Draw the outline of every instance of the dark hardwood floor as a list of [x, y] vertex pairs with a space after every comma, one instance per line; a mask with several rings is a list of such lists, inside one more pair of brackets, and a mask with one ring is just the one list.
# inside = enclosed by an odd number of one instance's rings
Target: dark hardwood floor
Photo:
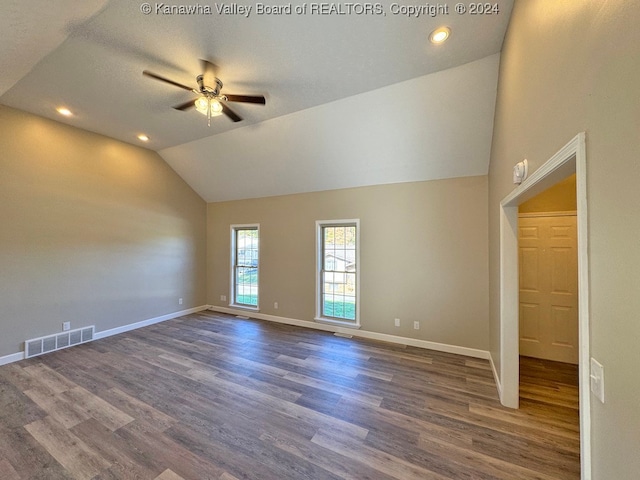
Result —
[[323, 332], [206, 312], [202, 312], [66, 350], [0, 367], [0, 479], [119, 479], [198, 480], [373, 479], [579, 479], [579, 443], [576, 375], [539, 360], [522, 358], [522, 409], [501, 408], [488, 361], [368, 340], [340, 338]]

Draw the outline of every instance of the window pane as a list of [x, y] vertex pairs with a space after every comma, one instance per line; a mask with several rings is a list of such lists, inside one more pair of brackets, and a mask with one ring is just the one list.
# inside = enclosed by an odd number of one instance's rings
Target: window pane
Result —
[[356, 226], [351, 225], [322, 226], [322, 265], [323, 269], [321, 281], [322, 289], [321, 316], [340, 319], [355, 320], [356, 304]]
[[239, 304], [243, 304], [255, 306], [257, 305], [258, 292], [258, 272], [256, 267], [236, 267], [236, 280], [235, 287], [236, 297], [235, 302]]
[[353, 247], [355, 250], [356, 238], [356, 231], [355, 227], [351, 226], [353, 227], [347, 227], [346, 230], [346, 239], [345, 244], [350, 247]]
[[242, 305], [257, 306], [258, 302], [258, 271], [259, 233], [257, 228], [239, 229], [234, 230], [235, 236], [235, 253], [234, 257], [235, 263], [233, 271], [234, 279], [234, 303]]

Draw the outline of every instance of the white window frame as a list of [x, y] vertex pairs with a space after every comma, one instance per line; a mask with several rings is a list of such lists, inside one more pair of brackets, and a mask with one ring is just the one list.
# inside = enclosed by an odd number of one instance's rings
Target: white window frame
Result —
[[[260, 223], [256, 223], [254, 224], [235, 224], [230, 226], [231, 242], [231, 246], [230, 250], [231, 258], [230, 263], [231, 267], [230, 274], [230, 299], [229, 306], [236, 308], [254, 311], [259, 311], [260, 297], [260, 264], [261, 252]], [[258, 254], [257, 277], [258, 291], [257, 306], [236, 303], [235, 293], [236, 281], [236, 259], [237, 255], [236, 248], [236, 232], [239, 230], [244, 230], [247, 229], [255, 229], [258, 233]]]
[[[350, 328], [360, 328], [360, 312], [361, 308], [360, 293], [360, 219], [340, 219], [338, 220], [320, 220], [316, 221], [316, 314], [314, 320], [320, 323], [325, 323]], [[356, 228], [356, 295], [355, 321], [338, 319], [331, 317], [326, 317], [322, 316], [322, 289], [323, 283], [322, 279], [323, 261], [323, 227], [332, 226], [353, 226], [354, 224]]]

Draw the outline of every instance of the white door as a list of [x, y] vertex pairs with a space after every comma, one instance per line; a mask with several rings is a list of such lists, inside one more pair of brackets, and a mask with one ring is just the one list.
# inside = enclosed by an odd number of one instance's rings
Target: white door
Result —
[[578, 308], [577, 235], [575, 215], [550, 216], [526, 216], [519, 217], [519, 298], [520, 354], [533, 357], [569, 363], [578, 364], [579, 353], [578, 340]]

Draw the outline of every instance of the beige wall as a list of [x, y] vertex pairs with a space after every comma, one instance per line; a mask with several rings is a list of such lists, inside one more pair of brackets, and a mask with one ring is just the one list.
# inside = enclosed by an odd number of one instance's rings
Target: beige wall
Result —
[[604, 365], [606, 403], [602, 404], [592, 395], [592, 414], [593, 478], [599, 480], [636, 478], [640, 469], [640, 347], [640, 294], [640, 189], [637, 184], [640, 177], [640, 116], [639, 112], [640, 84], [640, 5], [634, 1], [517, 0], [502, 52], [489, 182], [490, 252], [490, 314], [492, 355], [499, 364], [499, 201], [514, 189], [511, 179], [513, 165], [524, 158], [530, 161], [530, 172], [534, 171], [579, 132], [586, 131], [590, 270], [591, 355]]
[[530, 213], [567, 211], [577, 211], [576, 181], [576, 175], [574, 174], [544, 191], [527, 201], [519, 205], [519, 213]]
[[[206, 260], [206, 203], [153, 152], [6, 107], [0, 107], [0, 348], [0, 357], [22, 351], [24, 340], [61, 331], [62, 321], [71, 321], [72, 328], [95, 324], [97, 332], [205, 304]], [[178, 297], [185, 299], [183, 305], [178, 304]]]
[[[407, 183], [208, 204], [208, 303], [226, 307], [229, 302], [220, 302], [220, 295], [229, 295], [230, 257], [230, 224], [259, 223], [261, 238], [260, 305], [262, 313], [303, 320], [312, 321], [315, 315], [315, 221], [321, 220], [359, 218], [361, 229], [361, 325], [365, 330], [484, 350], [488, 349], [487, 222], [487, 179], [483, 176], [423, 182]], [[412, 325], [416, 320], [421, 322], [421, 330], [413, 330]], [[401, 318], [401, 328], [394, 327], [393, 319]], [[272, 308], [277, 300], [279, 309]]]

